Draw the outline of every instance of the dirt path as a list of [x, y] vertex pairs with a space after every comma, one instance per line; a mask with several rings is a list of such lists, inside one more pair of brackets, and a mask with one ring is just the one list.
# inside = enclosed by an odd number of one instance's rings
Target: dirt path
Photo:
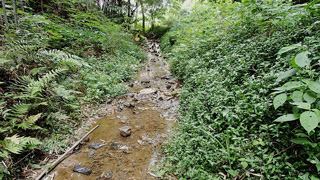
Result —
[[[51, 179], [53, 176], [55, 180], [77, 179], [85, 180], [90, 179], [138, 180], [156, 179], [156, 175], [152, 172], [152, 167], [158, 163], [161, 159], [160, 151], [162, 143], [166, 141], [170, 136], [172, 132], [172, 128], [176, 125], [177, 110], [179, 105], [178, 98], [175, 96], [178, 85], [176, 81], [172, 79], [168, 66], [164, 63], [159, 55], [159, 44], [153, 41], [148, 41], [145, 51], [148, 56], [148, 59], [139, 75], [139, 79], [128, 85], [130, 91], [126, 97], [118, 98], [108, 104], [102, 114], [107, 116], [97, 121], [92, 127], [97, 125], [101, 126], [89, 136], [89, 141], [85, 143], [78, 151], [70, 156], [59, 165], [55, 169], [47, 178]], [[74, 167], [78, 165], [91, 169], [91, 174], [86, 175], [73, 171]], [[131, 126], [131, 135], [127, 137], [120, 136], [119, 128], [125, 126]], [[97, 149], [92, 149], [92, 145], [102, 145]]]

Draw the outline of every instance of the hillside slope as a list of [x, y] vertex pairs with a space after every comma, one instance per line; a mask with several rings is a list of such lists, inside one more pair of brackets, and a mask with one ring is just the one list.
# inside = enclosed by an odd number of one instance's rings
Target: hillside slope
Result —
[[74, 130], [80, 123], [82, 118], [80, 108], [84, 103], [103, 102], [107, 99], [126, 93], [124, 82], [134, 77], [134, 72], [140, 68], [140, 62], [146, 59], [145, 55], [133, 41], [133, 35], [122, 27], [111, 22], [94, 6], [88, 6], [85, 1], [65, 0], [50, 1], [40, 1], [47, 4], [40, 6], [38, 1], [30, 1], [22, 12], [22, 7], [18, 6], [19, 20], [19, 27], [14, 27], [13, 10], [7, 9], [8, 18], [11, 25], [9, 31], [5, 33], [5, 28], [1, 26], [2, 46], [0, 64], [0, 153], [1, 160], [0, 169], [0, 177], [12, 178], [25, 167], [24, 161], [17, 161], [27, 155], [26, 161], [29, 168], [38, 168], [39, 154], [47, 156], [62, 153], [68, 145], [68, 137], [74, 136]]
[[[310, 179], [319, 179], [320, 156], [319, 145], [320, 145], [318, 124], [319, 114], [319, 92], [315, 87], [319, 85], [320, 30], [319, 21], [319, 4], [313, 3], [293, 6], [282, 1], [244, 1], [240, 3], [200, 3], [194, 7], [191, 13], [183, 13], [171, 29], [162, 40], [162, 48], [169, 56], [174, 75], [184, 82], [184, 87], [181, 93], [181, 114], [180, 131], [168, 146], [166, 152], [169, 161], [165, 163], [165, 169], [169, 174], [173, 173], [181, 179]], [[280, 119], [274, 120], [282, 115], [287, 115]], [[273, 100], [277, 93], [282, 94]], [[305, 118], [306, 113], [312, 118]]]

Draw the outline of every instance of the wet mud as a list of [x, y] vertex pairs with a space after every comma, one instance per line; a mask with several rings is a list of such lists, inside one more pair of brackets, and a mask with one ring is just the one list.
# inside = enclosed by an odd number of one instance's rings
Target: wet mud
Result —
[[[91, 128], [97, 125], [100, 127], [88, 136], [88, 140], [74, 153], [67, 158], [48, 175], [46, 178], [60, 180], [75, 179], [88, 180], [103, 179], [126, 180], [142, 180], [157, 179], [156, 173], [153, 168], [162, 160], [161, 150], [162, 144], [166, 142], [170, 137], [176, 124], [177, 112], [179, 105], [177, 94], [179, 83], [173, 79], [167, 64], [161, 59], [159, 45], [157, 42], [150, 40], [144, 49], [149, 58], [143, 65], [143, 67], [136, 80], [128, 84], [129, 93], [124, 97], [117, 98], [104, 107], [99, 116], [105, 116], [94, 123]], [[130, 126], [123, 129], [129, 132], [120, 132], [119, 127]], [[78, 170], [88, 170], [84, 173], [79, 173]]]

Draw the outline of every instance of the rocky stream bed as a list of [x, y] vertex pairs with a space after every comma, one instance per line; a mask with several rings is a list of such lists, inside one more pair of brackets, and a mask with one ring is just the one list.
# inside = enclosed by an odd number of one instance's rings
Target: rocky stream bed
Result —
[[177, 112], [179, 105], [177, 94], [179, 83], [173, 79], [166, 62], [161, 58], [160, 53], [159, 43], [150, 39], [144, 49], [148, 58], [139, 74], [138, 79], [128, 84], [129, 93], [126, 96], [117, 98], [105, 104], [98, 115], [104, 117], [92, 123], [91, 128], [99, 124], [99, 128], [89, 135], [85, 142], [83, 142], [80, 148], [57, 166], [45, 179], [65, 180], [70, 179], [92, 180], [97, 179], [132, 180], [137, 180], [158, 179], [154, 169], [162, 158], [161, 151], [162, 144], [169, 139], [176, 124]]

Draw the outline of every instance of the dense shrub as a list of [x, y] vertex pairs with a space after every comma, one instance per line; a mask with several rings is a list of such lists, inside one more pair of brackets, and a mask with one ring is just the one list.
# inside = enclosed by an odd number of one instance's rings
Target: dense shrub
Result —
[[147, 29], [147, 31], [146, 32], [149, 37], [159, 39], [163, 36], [168, 32], [170, 28], [169, 26], [155, 25], [154, 25], [153, 29], [151, 28]]
[[[317, 128], [308, 134], [297, 121], [282, 123], [273, 122], [279, 116], [292, 111], [292, 105], [288, 103], [276, 110], [272, 104], [274, 93], [273, 89], [292, 79], [310, 77], [307, 73], [312, 71], [312, 80], [319, 81], [319, 40], [320, 33], [318, 5], [302, 5], [296, 6], [280, 1], [243, 1], [242, 3], [222, 4], [202, 3], [195, 6], [192, 12], [183, 16], [162, 39], [161, 47], [169, 56], [173, 74], [185, 83], [181, 92], [181, 115], [180, 130], [164, 152], [168, 155], [166, 167], [174, 174], [181, 179], [221, 179], [225, 176], [229, 179], [297, 179], [318, 179], [320, 167], [319, 160], [319, 129]], [[277, 54], [281, 48], [300, 43], [310, 51], [309, 57], [312, 61], [312, 67], [282, 81], [277, 80], [281, 73], [288, 70], [291, 65], [290, 61], [296, 54], [291, 52], [281, 56]], [[308, 139], [309, 144], [292, 140], [301, 137]]]

